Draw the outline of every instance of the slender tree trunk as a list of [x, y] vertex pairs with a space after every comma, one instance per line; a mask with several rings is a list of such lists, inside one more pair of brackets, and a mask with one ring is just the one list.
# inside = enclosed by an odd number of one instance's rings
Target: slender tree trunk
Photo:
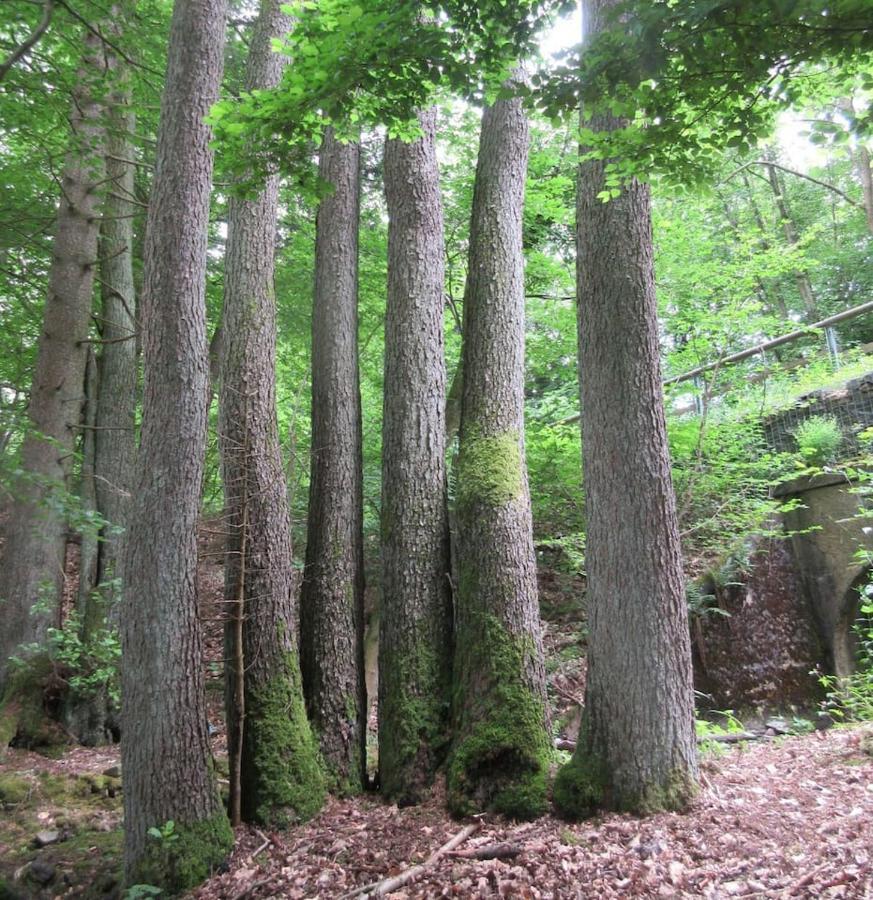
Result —
[[98, 36], [86, 31], [82, 64], [74, 92], [71, 116], [72, 145], [63, 171], [48, 289], [28, 408], [29, 426], [21, 452], [22, 477], [15, 486], [15, 501], [10, 519], [16, 526], [9, 531], [0, 566], [0, 697], [4, 689], [8, 659], [23, 642], [43, 646], [49, 626], [58, 624], [58, 604], [64, 580], [66, 521], [64, 510], [68, 502], [73, 454], [82, 408], [94, 274], [96, 265], [103, 166], [104, 116], [103, 100], [107, 55]]
[[319, 174], [335, 190], [319, 204], [316, 229], [316, 269], [312, 332], [312, 450], [308, 531], [301, 609], [301, 658], [304, 688], [309, 716], [318, 738], [332, 788], [341, 793], [359, 791], [365, 782], [366, 707], [363, 655], [362, 437], [357, 338], [357, 266], [360, 176], [360, 149], [357, 143], [342, 144], [328, 131], [321, 148]]
[[447, 774], [448, 804], [457, 815], [490, 808], [523, 819], [544, 812], [550, 747], [530, 501], [524, 451], [524, 299], [522, 237], [522, 213], [528, 151], [528, 126], [521, 99], [499, 100], [483, 114], [474, 192], [463, 335], [463, 379], [457, 496], [459, 582], [456, 610], [454, 741]]
[[[127, 883], [150, 883], [174, 892], [197, 883], [225, 858], [234, 838], [217, 793], [208, 741], [196, 585], [196, 530], [205, 452], [208, 375], [205, 297], [206, 242], [212, 169], [209, 128], [203, 121], [218, 93], [222, 70], [226, 7], [224, 0], [177, 0], [172, 19], [153, 186], [148, 215], [142, 298], [144, 377], [142, 436], [135, 477], [136, 488], [123, 553], [124, 589], [122, 615], [122, 758], [124, 774], [125, 872]], [[174, 823], [173, 840], [151, 838], [147, 831], [170, 821]]]
[[132, 142], [135, 120], [130, 105], [129, 72], [119, 72], [121, 88], [112, 94], [107, 145], [106, 175], [111, 186], [111, 195], [107, 198], [101, 234], [101, 256], [102, 344], [99, 359], [100, 386], [97, 414], [95, 485], [98, 511], [106, 522], [99, 549], [96, 584], [104, 585], [102, 596], [105, 603], [117, 600], [118, 592], [108, 583], [122, 579], [119, 562], [121, 537], [128, 524], [136, 450], [134, 425], [137, 390], [136, 302], [133, 273], [134, 213], [134, 166], [125, 161], [135, 157]]
[[[782, 227], [787, 241], [790, 246], [795, 246], [799, 241], [796, 225], [786, 199], [784, 181], [774, 166], [767, 166], [769, 180]], [[799, 270], [794, 274], [800, 296], [806, 313], [806, 318], [811, 322], [817, 321], [820, 317], [817, 307], [815, 295], [808, 273], [804, 270]]]
[[863, 203], [868, 230], [873, 234], [873, 168], [871, 168], [871, 158], [869, 150], [863, 142], [859, 142], [855, 158], [855, 162], [862, 188]]
[[400, 804], [418, 803], [430, 787], [448, 743], [451, 680], [452, 628], [446, 485], [445, 430], [446, 379], [443, 330], [443, 224], [436, 145], [436, 108], [418, 115], [424, 136], [411, 143], [388, 139], [385, 150], [384, 177], [389, 219], [383, 430], [382, 523], [382, 597], [380, 611], [379, 678], [379, 767], [381, 791]]
[[[289, 509], [278, 432], [275, 391], [276, 309], [273, 282], [279, 178], [271, 175], [255, 200], [230, 200], [220, 367], [219, 437], [225, 493], [225, 520], [229, 533], [225, 573], [227, 609], [232, 611], [225, 627], [228, 741], [230, 760], [232, 817], [280, 827], [309, 817], [320, 808], [325, 793], [316, 744], [306, 717], [298, 656], [298, 613], [295, 602]], [[262, 0], [260, 15], [255, 27], [248, 61], [247, 90], [276, 87], [286, 58], [272, 51], [271, 40], [290, 29], [291, 18], [280, 12], [280, 0]]]
[[[644, 813], [684, 807], [695, 793], [697, 771], [690, 644], [680, 545], [669, 461], [661, 385], [649, 193], [648, 187], [634, 180], [606, 204], [597, 197], [604, 188], [604, 161], [587, 161], [580, 166], [577, 202], [577, 280], [584, 479], [587, 503], [587, 601], [589, 613], [588, 671], [582, 733], [572, 762], [559, 773], [553, 798], [562, 815], [581, 817], [602, 806]], [[591, 34], [599, 27], [603, 11], [617, 0], [587, 0], [582, 14]], [[621, 127], [623, 122], [604, 114], [584, 124], [601, 131]]]
[[[132, 270], [134, 195], [134, 167], [129, 161], [134, 155], [131, 139], [134, 124], [128, 70], [123, 60], [111, 58], [114, 87], [107, 93], [105, 178], [108, 189], [104, 202], [100, 237], [101, 343], [98, 358], [93, 352], [89, 355], [82, 471], [82, 504], [98, 514], [103, 523], [99, 530], [86, 527], [82, 529], [79, 574], [80, 639], [85, 647], [104, 638], [108, 629], [116, 626], [121, 577], [118, 561], [120, 538], [126, 525], [135, 457], [134, 419], [136, 400], [137, 366], [134, 283]], [[118, 722], [107, 685], [96, 685], [89, 694], [67, 697], [64, 713], [66, 727], [82, 744], [97, 745], [111, 741]], [[108, 30], [117, 41], [132, 12], [133, 2], [114, 6], [115, 17]]]

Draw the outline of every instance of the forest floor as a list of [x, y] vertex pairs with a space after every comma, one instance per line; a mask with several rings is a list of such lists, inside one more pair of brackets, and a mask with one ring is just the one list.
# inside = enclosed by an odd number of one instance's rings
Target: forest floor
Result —
[[[396, 898], [477, 897], [556, 898], [695, 897], [822, 897], [873, 898], [873, 730], [840, 729], [711, 748], [702, 758], [702, 790], [686, 814], [663, 814], [643, 820], [613, 813], [576, 825], [549, 816], [532, 823], [514, 823], [495, 817], [455, 822], [446, 814], [440, 787], [425, 805], [400, 810], [371, 796], [331, 801], [313, 821], [280, 834], [242, 827], [226, 868], [192, 894], [198, 900], [263, 900], [267, 898], [340, 898], [422, 863], [457, 834], [476, 827], [457, 848], [424, 869], [417, 878], [388, 896]], [[68, 749], [56, 759], [13, 748], [0, 761], [0, 900], [65, 897], [104, 900], [120, 897], [121, 791], [118, 748]], [[546, 568], [540, 578], [551, 702], [559, 734], [574, 739], [584, 684], [579, 579]], [[226, 769], [226, 743], [222, 724], [221, 627], [222, 572], [214, 535], [201, 534], [200, 588], [205, 626], [207, 690], [210, 722], [217, 726], [211, 742], [220, 772]], [[505, 858], [476, 858], [493, 854], [498, 844]]]
[[[864, 750], [870, 730], [834, 730], [741, 745], [703, 759], [701, 793], [689, 812], [641, 819], [614, 813], [576, 825], [548, 817], [528, 824], [485, 817], [463, 844], [424, 871], [418, 879], [389, 896], [396, 898], [465, 897], [567, 898], [680, 897], [732, 898], [737, 897], [873, 897], [873, 760]], [[117, 749], [79, 749], [55, 761], [23, 750], [10, 750], [0, 769], [0, 872], [9, 879], [6, 897], [118, 897], [121, 810], [112, 767], [117, 764]], [[262, 898], [338, 898], [420, 863], [471, 822], [455, 822], [446, 815], [438, 789], [427, 805], [399, 810], [372, 797], [330, 801], [322, 813], [306, 825], [279, 834], [241, 827], [228, 868], [193, 893], [198, 900], [258, 900]], [[510, 858], [480, 860], [469, 856], [505, 842]], [[60, 840], [40, 850], [33, 846], [38, 834], [56, 832]]]

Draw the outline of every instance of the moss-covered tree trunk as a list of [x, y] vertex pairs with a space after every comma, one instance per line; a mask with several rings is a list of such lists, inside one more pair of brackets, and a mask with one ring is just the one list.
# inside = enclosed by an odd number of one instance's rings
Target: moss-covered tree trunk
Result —
[[490, 808], [523, 819], [545, 812], [550, 747], [530, 502], [524, 452], [524, 299], [522, 241], [522, 213], [528, 149], [528, 127], [521, 99], [499, 100], [483, 116], [473, 202], [467, 289], [464, 303], [463, 384], [457, 496], [459, 586], [456, 608], [454, 740], [448, 767], [448, 802], [457, 815]]
[[16, 481], [10, 527], [0, 563], [0, 698], [4, 691], [9, 659], [21, 644], [44, 646], [49, 627], [59, 624], [58, 606], [65, 575], [66, 518], [74, 451], [82, 407], [94, 279], [98, 253], [99, 216], [103, 179], [105, 73], [107, 68], [107, 50], [94, 32], [84, 31], [82, 61], [72, 99], [70, 148], [63, 171], [48, 288], [28, 405], [27, 431], [20, 454], [21, 477]]
[[365, 779], [366, 708], [363, 653], [363, 514], [361, 404], [358, 367], [357, 327], [358, 237], [360, 177], [360, 146], [356, 143], [341, 144], [329, 130], [320, 151], [319, 175], [334, 189], [320, 204], [316, 224], [316, 267], [312, 327], [312, 435], [308, 530], [301, 608], [301, 661], [307, 708], [313, 728], [318, 736], [331, 787], [341, 793], [360, 791]]
[[447, 747], [451, 685], [452, 609], [450, 593], [445, 448], [445, 411], [446, 381], [443, 332], [443, 224], [436, 145], [436, 108], [418, 115], [424, 136], [411, 143], [388, 139], [385, 150], [384, 178], [389, 217], [383, 432], [382, 525], [382, 589], [379, 656], [379, 778], [383, 795], [402, 804], [420, 802], [431, 784]]
[[[680, 546], [668, 453], [662, 395], [648, 186], [634, 181], [606, 204], [597, 195], [604, 190], [604, 162], [591, 160], [580, 165], [577, 206], [577, 288], [584, 476], [588, 524], [586, 548], [589, 623], [587, 684], [582, 731], [573, 760], [558, 774], [554, 799], [561, 814], [579, 818], [603, 806], [643, 813], [684, 807], [695, 792], [697, 771], [690, 647]], [[587, 0], [583, 18], [591, 32], [599, 27], [604, 10], [615, 0]], [[599, 130], [620, 127], [622, 121], [606, 116], [588, 121], [588, 126]]]
[[[142, 298], [144, 382], [141, 443], [136, 468], [136, 487], [123, 554], [124, 584], [122, 614], [122, 758], [124, 775], [125, 875], [127, 883], [150, 883], [173, 892], [203, 880], [228, 852], [234, 838], [214, 780], [207, 730], [201, 636], [196, 587], [196, 534], [205, 451], [208, 377], [205, 294], [206, 244], [212, 169], [209, 129], [204, 120], [217, 95], [222, 74], [226, 0], [176, 0], [170, 30], [166, 81], [162, 99], [155, 172], [148, 214]], [[159, 839], [149, 836], [149, 828], [161, 828], [172, 820], [173, 835]]]
[[[292, 562], [290, 518], [278, 432], [275, 394], [276, 310], [273, 284], [279, 176], [270, 176], [256, 199], [230, 201], [221, 350], [219, 437], [225, 493], [225, 526], [228, 530], [225, 576], [226, 593], [225, 658], [228, 736], [232, 792], [231, 809], [248, 821], [281, 826], [310, 817], [321, 805], [325, 791], [316, 745], [305, 713], [298, 656], [298, 618]], [[262, 0], [248, 59], [247, 89], [273, 88], [279, 81], [286, 57], [272, 51], [271, 40], [290, 29], [290, 17], [280, 12], [280, 0]]]

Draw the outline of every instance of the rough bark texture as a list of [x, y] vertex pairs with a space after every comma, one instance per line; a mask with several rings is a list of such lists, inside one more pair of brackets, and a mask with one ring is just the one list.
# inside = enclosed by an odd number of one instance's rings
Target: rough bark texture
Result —
[[307, 708], [323, 754], [332, 788], [341, 793], [359, 791], [365, 780], [366, 711], [363, 654], [363, 578], [361, 405], [358, 366], [357, 331], [357, 269], [360, 149], [357, 143], [340, 144], [329, 131], [321, 148], [319, 174], [334, 190], [319, 205], [316, 229], [316, 268], [312, 329], [312, 448], [308, 532], [301, 609], [301, 660]]
[[[142, 299], [144, 382], [142, 434], [135, 481], [136, 487], [123, 554], [124, 585], [122, 615], [123, 670], [122, 760], [124, 773], [125, 871], [127, 883], [151, 883], [172, 891], [198, 883], [223, 859], [233, 839], [214, 781], [208, 740], [196, 588], [196, 530], [205, 450], [208, 373], [205, 304], [206, 238], [212, 170], [209, 130], [203, 119], [216, 98], [221, 78], [226, 9], [224, 0], [177, 0], [171, 24], [166, 82], [162, 100], [155, 173], [148, 216]], [[146, 832], [171, 820], [175, 823], [173, 840], [151, 838]]]
[[[600, 806], [646, 812], [684, 807], [695, 792], [697, 770], [690, 647], [681, 555], [666, 436], [660, 372], [649, 194], [648, 187], [633, 180], [617, 198], [604, 203], [597, 196], [604, 188], [604, 162], [594, 161], [580, 165], [577, 201], [577, 280], [584, 481], [586, 489], [589, 634], [588, 671], [582, 734], [572, 762], [559, 773], [554, 796], [561, 813], [572, 818], [587, 815]], [[601, 12], [615, 0], [589, 0], [584, 7], [585, 21], [596, 30]], [[594, 129], [613, 129], [622, 123], [608, 116], [587, 122]]]
[[[121, 536], [126, 525], [135, 457], [134, 415], [136, 402], [137, 364], [133, 263], [134, 166], [129, 162], [135, 155], [131, 140], [134, 125], [128, 72], [122, 60], [110, 56], [114, 84], [107, 95], [107, 123], [105, 171], [107, 190], [104, 201], [100, 238], [100, 278], [101, 296], [99, 357], [92, 351], [89, 357], [84, 421], [81, 496], [83, 507], [95, 511], [105, 523], [98, 531], [87, 527], [82, 530], [79, 575], [80, 638], [85, 645], [105, 637], [106, 629], [117, 626], [121, 575], [118, 560]], [[65, 705], [65, 726], [82, 744], [95, 745], [111, 741], [117, 727], [116, 716], [105, 684], [87, 696], [70, 696]], [[116, 41], [132, 9], [132, 3], [113, 6], [115, 17], [108, 29]]]
[[[325, 791], [316, 746], [305, 712], [298, 656], [298, 619], [292, 563], [290, 519], [276, 417], [275, 376], [276, 312], [273, 280], [279, 181], [272, 175], [254, 200], [230, 200], [220, 367], [221, 376], [219, 431], [228, 536], [225, 578], [228, 619], [225, 629], [225, 644], [230, 772], [238, 775], [242, 819], [280, 827], [309, 817], [320, 808]], [[247, 89], [275, 88], [287, 58], [271, 51], [271, 40], [290, 29], [291, 18], [281, 13], [279, 0], [263, 0], [251, 43], [247, 75]], [[244, 685], [238, 684], [242, 667]], [[237, 787], [232, 776], [232, 794]]]
[[[125, 161], [135, 158], [131, 136], [134, 129], [134, 115], [130, 108], [131, 99], [127, 72], [120, 74], [121, 87], [112, 93], [107, 144], [106, 177], [110, 179], [111, 195], [107, 197], [101, 233], [101, 337], [104, 342], [99, 357], [100, 390], [98, 396], [95, 473], [95, 488], [98, 511], [108, 524], [103, 530], [98, 557], [96, 585], [120, 578], [119, 559], [121, 536], [127, 525], [136, 452], [134, 427], [137, 381], [136, 303], [133, 273], [134, 171], [134, 166]], [[117, 596], [117, 592], [106, 590], [104, 596]]]
[[[16, 524], [9, 532], [0, 566], [0, 697], [3, 692], [9, 657], [22, 642], [43, 645], [48, 627], [58, 624], [58, 602], [63, 584], [66, 526], [64, 510], [69, 494], [69, 479], [82, 407], [94, 273], [96, 265], [103, 166], [103, 101], [106, 58], [100, 39], [88, 31], [84, 37], [83, 61], [73, 98], [71, 117], [72, 145], [63, 171], [48, 290], [28, 406], [29, 428], [22, 448], [20, 467], [24, 474], [15, 486], [16, 499], [9, 519]], [[38, 611], [31, 609], [40, 600]]]
[[382, 587], [379, 659], [379, 774], [382, 793], [403, 805], [420, 801], [429, 789], [447, 746], [451, 687], [452, 629], [446, 483], [445, 436], [446, 379], [443, 331], [443, 282], [444, 260], [443, 222], [436, 148], [436, 109], [419, 114], [423, 137], [411, 143], [388, 139], [385, 150], [384, 179], [389, 218], [383, 430], [382, 525]]
[[548, 736], [544, 665], [538, 605], [530, 502], [524, 452], [524, 316], [522, 213], [528, 149], [528, 126], [520, 99], [496, 102], [483, 116], [473, 202], [467, 287], [464, 308], [463, 383], [457, 497], [459, 583], [456, 610], [454, 739], [447, 777], [449, 807], [459, 815], [489, 808], [524, 819], [544, 812], [550, 747]]

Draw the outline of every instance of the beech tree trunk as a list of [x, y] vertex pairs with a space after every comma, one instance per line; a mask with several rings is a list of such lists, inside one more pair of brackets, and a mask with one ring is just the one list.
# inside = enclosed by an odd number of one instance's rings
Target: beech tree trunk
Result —
[[[577, 284], [584, 478], [588, 526], [587, 539], [588, 670], [582, 732], [572, 762], [560, 771], [553, 794], [560, 813], [575, 819], [603, 806], [643, 813], [683, 808], [695, 793], [697, 773], [690, 644], [680, 545], [667, 444], [660, 371], [649, 188], [634, 180], [606, 204], [597, 196], [604, 188], [604, 161], [588, 161], [579, 166], [577, 203]], [[603, 11], [617, 0], [587, 0], [582, 13], [590, 34], [600, 27]], [[595, 130], [615, 129], [624, 123], [603, 115], [585, 123]]]
[[538, 604], [530, 502], [524, 451], [524, 299], [522, 237], [522, 214], [528, 150], [528, 126], [521, 99], [499, 100], [483, 114], [474, 192], [463, 335], [463, 385], [457, 485], [458, 559], [459, 578], [456, 617], [454, 740], [447, 773], [448, 804], [456, 815], [491, 809], [519, 818], [535, 817], [545, 811], [547, 774], [551, 751], [548, 733], [544, 665]]
[[16, 525], [10, 529], [0, 563], [0, 698], [4, 692], [9, 658], [22, 643], [43, 646], [48, 628], [59, 623], [58, 603], [63, 586], [66, 533], [65, 509], [71, 496], [69, 480], [82, 408], [95, 268], [97, 264], [99, 217], [103, 177], [104, 105], [107, 51], [98, 37], [90, 31], [83, 34], [84, 52], [71, 107], [72, 144], [63, 171], [48, 290], [28, 406], [29, 427], [21, 451], [22, 476], [15, 485], [15, 502], [9, 519]]
[[316, 267], [312, 330], [312, 446], [307, 549], [301, 603], [301, 658], [304, 689], [310, 720], [319, 740], [331, 788], [340, 793], [358, 792], [365, 783], [366, 707], [363, 654], [363, 549], [361, 404], [358, 367], [357, 328], [358, 233], [360, 176], [360, 149], [357, 143], [341, 144], [330, 131], [325, 136], [320, 153], [319, 176], [335, 189], [319, 205], [316, 227]]
[[436, 108], [419, 114], [423, 137], [411, 143], [388, 139], [385, 150], [384, 179], [389, 218], [383, 426], [382, 520], [382, 588], [379, 654], [379, 775], [382, 794], [402, 805], [419, 802], [429, 789], [447, 748], [451, 689], [452, 628], [446, 483], [445, 428], [446, 377], [443, 330], [444, 301], [443, 296], [444, 250], [442, 209], [436, 151]]
[[[231, 817], [281, 827], [312, 816], [323, 804], [324, 786], [316, 745], [305, 713], [298, 654], [298, 614], [294, 594], [290, 518], [276, 414], [275, 380], [276, 352], [276, 308], [273, 282], [279, 178], [271, 175], [256, 199], [230, 201], [220, 368], [219, 437], [225, 495], [225, 522], [227, 526], [225, 660], [228, 735], [231, 781]], [[287, 57], [272, 52], [271, 41], [291, 28], [291, 18], [280, 11], [280, 0], [264, 0], [253, 32], [246, 80], [249, 91], [277, 86]]]
[[[207, 877], [228, 853], [234, 839], [215, 784], [208, 740], [202, 662], [202, 644], [196, 592], [196, 533], [205, 450], [208, 376], [205, 297], [206, 243], [212, 170], [209, 129], [203, 120], [217, 96], [222, 72], [226, 0], [176, 0], [170, 29], [167, 72], [162, 100], [155, 173], [147, 221], [142, 300], [144, 383], [141, 444], [136, 469], [136, 486], [123, 553], [124, 588], [122, 614], [122, 761], [124, 774], [125, 876], [128, 883], [150, 883], [172, 892], [185, 889]], [[173, 820], [173, 840], [149, 837], [148, 828], [159, 828]]]

